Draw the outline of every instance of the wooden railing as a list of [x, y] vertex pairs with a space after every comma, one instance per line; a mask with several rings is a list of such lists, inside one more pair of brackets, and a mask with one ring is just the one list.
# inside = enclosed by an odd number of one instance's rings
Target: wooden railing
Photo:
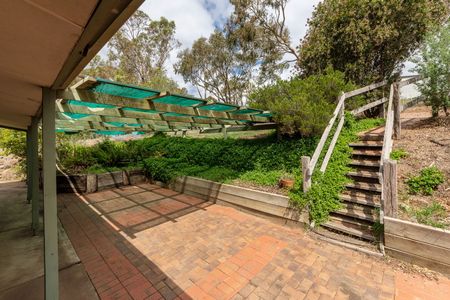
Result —
[[[386, 85], [388, 81], [383, 81], [381, 82], [372, 84], [362, 88], [352, 91], [346, 93], [342, 93], [339, 97], [335, 110], [322, 135], [312, 157], [304, 156], [302, 158], [303, 189], [304, 193], [308, 191], [312, 184], [312, 175], [331, 131], [334, 126], [337, 119], [339, 119], [335, 132], [328, 148], [321, 165], [320, 170], [323, 174], [325, 172], [345, 121], [345, 101], [352, 97], [363, 94]], [[385, 101], [383, 98], [352, 111], [353, 114], [357, 114], [379, 105], [384, 105]]]
[[[420, 76], [412, 76], [412, 77], [402, 81], [391, 84], [388, 106], [386, 114], [385, 130], [383, 140], [383, 145], [380, 164], [380, 182], [382, 186], [380, 217], [380, 222], [383, 223], [384, 216], [396, 217], [397, 213], [397, 168], [396, 161], [390, 159], [390, 155], [392, 151], [394, 139], [400, 139], [401, 133], [401, 125], [400, 114], [403, 109], [400, 100], [400, 88], [412, 84], [422, 79]], [[416, 104], [423, 97], [416, 97], [411, 100]]]

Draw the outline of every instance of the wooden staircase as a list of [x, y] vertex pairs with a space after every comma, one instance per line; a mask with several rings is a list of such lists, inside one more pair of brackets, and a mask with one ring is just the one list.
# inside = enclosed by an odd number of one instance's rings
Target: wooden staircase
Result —
[[376, 242], [377, 238], [372, 231], [372, 226], [379, 218], [379, 210], [381, 198], [381, 187], [379, 170], [383, 144], [383, 134], [364, 133], [360, 137], [360, 142], [348, 144], [353, 148], [351, 166], [353, 170], [346, 175], [354, 181], [346, 185], [346, 189], [340, 196], [342, 203], [342, 208], [332, 213], [331, 214], [328, 222], [321, 225], [324, 230], [321, 232], [332, 231], [335, 236], [341, 234], [347, 237], [356, 239], [359, 241]]

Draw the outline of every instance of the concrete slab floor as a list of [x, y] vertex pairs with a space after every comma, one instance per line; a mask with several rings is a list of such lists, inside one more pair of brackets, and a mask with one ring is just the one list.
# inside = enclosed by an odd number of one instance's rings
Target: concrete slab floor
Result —
[[[36, 236], [32, 236], [31, 223], [31, 205], [26, 202], [26, 184], [22, 182], [10, 182], [8, 183], [0, 183], [0, 275], [0, 299], [29, 299], [21, 296], [17, 297], [12, 295], [20, 295], [25, 291], [30, 300], [43, 298], [44, 253], [43, 246], [43, 231]], [[92, 292], [91, 297], [86, 299], [96, 299], [97, 295], [78, 258], [62, 226], [58, 222], [60, 277], [74, 279], [74, 283], [66, 284], [61, 279], [61, 298], [76, 299], [72, 295], [66, 294], [77, 290], [76, 286], [83, 286], [87, 293]], [[91, 286], [85, 289], [84, 286]]]

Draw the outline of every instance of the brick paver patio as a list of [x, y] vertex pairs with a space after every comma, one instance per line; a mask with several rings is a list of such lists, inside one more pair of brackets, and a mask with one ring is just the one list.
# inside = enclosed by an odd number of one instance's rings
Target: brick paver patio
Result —
[[294, 229], [274, 224], [264, 219], [243, 213], [231, 208], [218, 205], [149, 184], [143, 184], [81, 196], [70, 194], [59, 195], [59, 216], [70, 239], [101, 299], [361, 299], [446, 299], [450, 292], [450, 280], [442, 277], [436, 282], [420, 276], [395, 271], [384, 261], [324, 242], [317, 241], [300, 229]]

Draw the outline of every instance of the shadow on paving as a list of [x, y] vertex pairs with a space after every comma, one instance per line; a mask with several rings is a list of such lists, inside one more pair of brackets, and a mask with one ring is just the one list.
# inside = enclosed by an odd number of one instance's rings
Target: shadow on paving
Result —
[[97, 210], [100, 215], [105, 217], [119, 229], [133, 239], [136, 233], [143, 231], [166, 222], [177, 222], [177, 219], [185, 215], [199, 210], [203, 210], [213, 203], [154, 185], [150, 184], [142, 184], [135, 186], [127, 186], [110, 190], [106, 190], [92, 194], [81, 196], [81, 199], [85, 200]]
[[147, 258], [144, 254], [126, 239], [135, 239], [135, 234], [165, 222], [177, 222], [177, 218], [212, 205], [211, 203], [150, 184], [137, 185], [103, 191], [88, 195], [62, 194], [58, 195], [59, 217], [77, 253], [98, 293], [101, 298], [130, 298], [139, 299], [151, 296], [156, 298], [173, 299], [180, 295], [185, 299], [191, 298], [154, 263]]

